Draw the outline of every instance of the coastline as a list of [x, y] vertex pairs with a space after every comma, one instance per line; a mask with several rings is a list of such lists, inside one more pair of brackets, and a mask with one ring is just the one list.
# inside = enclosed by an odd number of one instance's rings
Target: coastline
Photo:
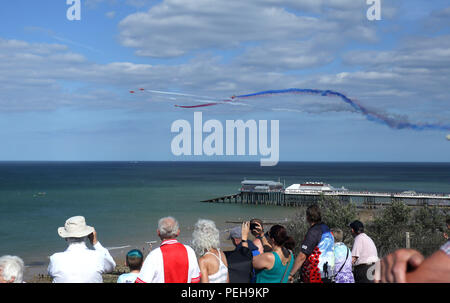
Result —
[[[82, 163], [6, 163], [1, 164], [2, 192], [0, 211], [4, 217], [0, 222], [1, 227], [0, 238], [2, 255], [16, 255], [22, 258], [27, 266], [25, 272], [27, 282], [37, 274], [46, 274], [49, 256], [56, 252], [65, 251], [66, 245], [56, 232], [56, 228], [62, 225], [67, 218], [76, 215], [85, 215], [88, 224], [95, 227], [99, 234], [99, 240], [105, 248], [128, 246], [123, 249], [115, 249], [110, 252], [118, 264], [122, 264], [127, 249], [137, 248], [142, 249], [146, 241], [156, 240], [156, 225], [160, 217], [172, 215], [180, 222], [181, 231], [180, 242], [189, 244], [195, 222], [200, 218], [213, 220], [224, 235], [229, 222], [259, 218], [269, 220], [294, 217], [297, 208], [269, 205], [252, 205], [236, 203], [200, 203], [208, 198], [235, 193], [242, 179], [269, 180], [281, 179], [286, 185], [308, 180], [320, 180], [337, 187], [342, 186], [351, 189], [371, 191], [393, 191], [414, 190], [418, 192], [450, 192], [448, 185], [450, 181], [448, 173], [450, 165], [422, 164], [410, 164], [332, 163], [282, 163], [268, 171], [250, 163], [179, 163]], [[224, 237], [223, 244], [228, 243]]]

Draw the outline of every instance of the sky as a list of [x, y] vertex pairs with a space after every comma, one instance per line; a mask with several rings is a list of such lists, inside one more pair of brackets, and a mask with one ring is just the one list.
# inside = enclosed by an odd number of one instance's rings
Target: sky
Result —
[[[0, 161], [226, 161], [230, 160], [259, 161], [260, 155], [229, 156], [223, 155], [174, 156], [170, 145], [177, 133], [171, 132], [173, 122], [182, 119], [194, 124], [194, 112], [202, 112], [203, 120], [219, 120], [224, 126], [227, 120], [279, 121], [279, 161], [365, 161], [450, 162], [450, 141], [445, 139], [450, 132], [450, 7], [447, 1], [381, 0], [381, 20], [367, 20], [367, 0], [81, 0], [81, 20], [69, 20], [66, 13], [72, 6], [61, 0], [16, 0], [2, 2], [0, 10], [0, 128]], [[343, 94], [360, 106], [355, 108], [341, 98], [334, 96], [287, 94], [238, 99], [214, 106], [191, 109], [176, 107], [174, 105], [198, 105], [267, 90], [281, 90], [290, 88], [328, 90]]]

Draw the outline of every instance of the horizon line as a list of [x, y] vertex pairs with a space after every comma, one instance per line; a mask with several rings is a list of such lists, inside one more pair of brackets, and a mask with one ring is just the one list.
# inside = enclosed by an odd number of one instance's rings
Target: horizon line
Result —
[[[0, 160], [0, 163], [174, 163], [178, 162], [183, 163], [248, 163], [261, 163], [257, 160], [253, 161], [239, 160]], [[450, 164], [450, 161], [388, 161], [366, 160], [336, 160], [332, 161], [324, 160], [313, 160], [307, 161], [287, 160], [285, 161], [279, 161], [278, 164], [283, 163], [425, 163], [446, 164]]]

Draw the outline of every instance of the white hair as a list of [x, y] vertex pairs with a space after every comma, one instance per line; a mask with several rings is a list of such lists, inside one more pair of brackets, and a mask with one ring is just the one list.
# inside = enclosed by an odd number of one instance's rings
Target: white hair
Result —
[[192, 235], [193, 239], [192, 241], [192, 245], [197, 254], [201, 256], [206, 252], [211, 249], [215, 248], [219, 248], [220, 244], [219, 235], [219, 231], [216, 227], [215, 223], [213, 221], [204, 219], [199, 219], [195, 225], [194, 231]]
[[1, 273], [2, 275], [4, 280], [9, 281], [14, 278], [13, 284], [14, 283], [22, 283], [23, 281], [24, 263], [22, 259], [16, 256], [6, 255], [1, 257], [0, 258], [0, 263]]
[[177, 220], [170, 216], [169, 217], [165, 217], [160, 219], [158, 223], [158, 229], [161, 237], [165, 239], [169, 238], [173, 238], [176, 237], [179, 229], [179, 225]]

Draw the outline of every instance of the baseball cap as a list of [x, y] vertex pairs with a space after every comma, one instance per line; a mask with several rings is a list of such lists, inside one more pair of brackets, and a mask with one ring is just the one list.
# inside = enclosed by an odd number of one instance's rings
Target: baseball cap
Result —
[[237, 226], [233, 228], [230, 231], [230, 233], [228, 239], [235, 238], [242, 238], [242, 228], [239, 226]]
[[134, 250], [130, 250], [127, 254], [127, 257], [134, 257], [143, 258], [143, 255], [141, 251], [137, 249], [132, 249]]

